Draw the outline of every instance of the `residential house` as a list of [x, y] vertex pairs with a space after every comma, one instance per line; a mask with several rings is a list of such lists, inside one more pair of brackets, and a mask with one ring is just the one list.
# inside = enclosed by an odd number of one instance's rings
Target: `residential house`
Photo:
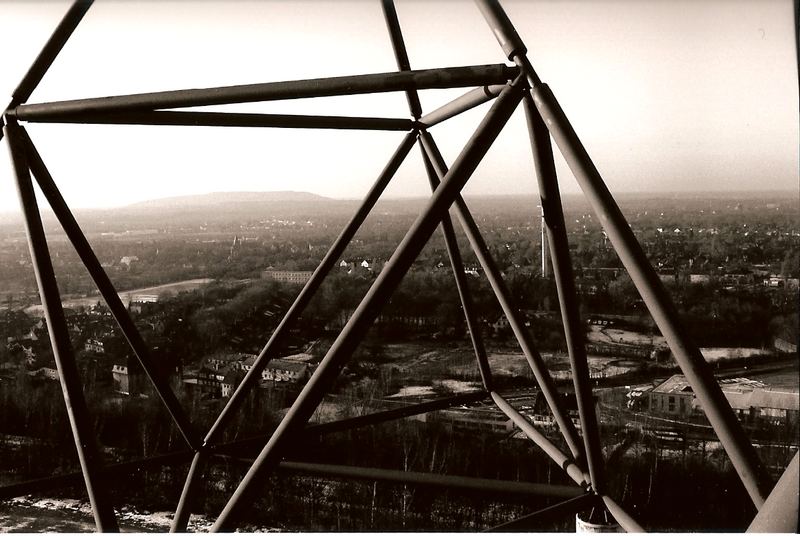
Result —
[[691, 415], [694, 409], [695, 395], [687, 379], [682, 375], [674, 375], [658, 385], [648, 393], [649, 407], [651, 412], [682, 417], [687, 417]]
[[105, 344], [102, 340], [95, 338], [90, 338], [85, 341], [84, 346], [85, 351], [90, 352], [101, 354], [105, 354]]
[[275, 281], [296, 284], [305, 284], [311, 277], [313, 273], [312, 271], [280, 270], [268, 269], [262, 272], [262, 278], [266, 279], [270, 279]]
[[231, 368], [245, 371], [244, 364], [249, 358], [250, 368], [252, 368], [252, 364], [257, 356], [254, 354], [236, 352], [234, 353], [219, 353], [206, 357], [204, 361], [206, 366], [217, 371]]
[[221, 381], [220, 385], [221, 387], [221, 395], [223, 398], [227, 398], [231, 396], [236, 388], [245, 376], [244, 372], [240, 369], [234, 368], [228, 370]]
[[112, 376], [112, 384], [115, 391], [121, 394], [127, 395], [142, 394], [145, 380], [142, 368], [133, 358], [121, 358], [117, 357], [112, 359], [112, 366], [111, 370]]
[[306, 381], [310, 375], [311, 366], [307, 363], [282, 359], [272, 359], [262, 373], [262, 380], [280, 382], [301, 383]]

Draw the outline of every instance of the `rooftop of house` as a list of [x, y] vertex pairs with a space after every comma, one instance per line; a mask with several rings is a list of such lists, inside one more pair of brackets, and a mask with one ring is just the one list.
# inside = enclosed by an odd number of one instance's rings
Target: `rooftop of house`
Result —
[[257, 356], [253, 354], [238, 352], [220, 352], [206, 356], [205, 360], [210, 361], [214, 360], [224, 362], [232, 362], [245, 361], [249, 358], [252, 358], [251, 365]]
[[687, 379], [682, 375], [674, 375], [652, 389], [652, 393], [671, 394], [692, 394], [693, 391]]
[[292, 372], [302, 372], [308, 368], [308, 364], [303, 362], [291, 361], [283, 359], [274, 359], [269, 362], [266, 368], [273, 370], [280, 370]]

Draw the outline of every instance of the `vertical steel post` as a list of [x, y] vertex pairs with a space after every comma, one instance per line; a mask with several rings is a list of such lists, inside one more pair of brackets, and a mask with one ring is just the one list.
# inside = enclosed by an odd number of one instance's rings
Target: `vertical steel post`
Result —
[[158, 370], [138, 330], [130, 317], [117, 292], [100, 263], [61, 194], [40, 155], [24, 128], [20, 127], [21, 136], [26, 147], [29, 159], [28, 164], [43, 193], [69, 239], [107, 304], [111, 312], [162, 401], [173, 419], [178, 429], [190, 447], [195, 449], [200, 447], [199, 439], [180, 403], [166, 380]]
[[118, 528], [112, 505], [101, 480], [99, 456], [71, 345], [57, 285], [29, 171], [25, 148], [18, 125], [12, 122], [5, 127], [5, 131], [17, 180], [18, 192], [23, 213], [31, 257], [44, 312], [52, 348], [57, 367], [62, 392], [97, 529], [101, 532], [117, 532]]
[[[544, 396], [569, 447], [570, 451], [579, 464], [583, 463], [584, 453], [574, 425], [568, 416], [543, 359], [536, 348], [516, 309], [511, 302], [510, 295], [499, 269], [496, 265], [465, 202], [459, 194], [455, 203], [456, 213], [463, 228], [510, 325], [531, 368], [541, 391]], [[429, 133], [423, 130], [420, 134], [420, 139], [438, 174], [442, 177], [447, 171], [447, 167], [439, 150]]]
[[[248, 391], [259, 381], [262, 372], [284, 340], [290, 328], [311, 300], [370, 212], [414, 144], [416, 136], [415, 131], [407, 134], [373, 185], [355, 214], [337, 238], [295, 300], [256, 359], [251, 369], [236, 389], [205, 437], [204, 446], [210, 445], [216, 440], [242, 403]], [[199, 471], [207, 454], [198, 451], [190, 467], [172, 525], [171, 530], [178, 532], [185, 530], [185, 524], [189, 516], [189, 496], [193, 494]]]
[[421, 214], [413, 224], [318, 367], [224, 508], [212, 529], [214, 531], [226, 531], [232, 528], [237, 514], [241, 511], [263, 474], [276, 466], [282, 456], [286, 443], [312, 415], [327, 390], [376, 318], [382, 308], [428, 240], [448, 208], [482, 159], [520, 101], [521, 79], [519, 78], [504, 90], [467, 144], [440, 187], [436, 191]]
[[593, 490], [602, 494], [604, 486], [603, 461], [599, 430], [592, 392], [583, 332], [574, 280], [574, 276], [553, 155], [549, 133], [527, 91], [523, 101], [540, 195], [543, 216], [558, 295], [566, 342], [570, 359], [576, 398]]
[[760, 462], [756, 453], [698, 348], [689, 338], [678, 319], [678, 313], [662, 283], [653, 269], [630, 227], [557, 101], [547, 85], [542, 84], [532, 90], [533, 99], [545, 123], [588, 200], [599, 218], [622, 262], [640, 293], [654, 320], [667, 341], [677, 362], [690, 383], [739, 476], [757, 508], [761, 508], [769, 486], [769, 479]]
[[[444, 234], [447, 251], [455, 279], [457, 289], [462, 306], [484, 388], [488, 391], [492, 391], [492, 374], [482, 337], [480, 333], [480, 327], [475, 317], [474, 306], [468, 285], [461, 255], [451, 218], [446, 213], [442, 220], [442, 229]], [[433, 193], [438, 187], [440, 182], [435, 170], [423, 146], [420, 141], [422, 157]]]

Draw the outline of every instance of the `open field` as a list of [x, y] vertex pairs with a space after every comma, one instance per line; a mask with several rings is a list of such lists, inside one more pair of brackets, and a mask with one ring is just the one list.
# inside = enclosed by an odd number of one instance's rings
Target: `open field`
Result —
[[[213, 279], [205, 278], [186, 280], [161, 285], [121, 291], [118, 294], [123, 303], [127, 305], [137, 296], [148, 295], [155, 295], [160, 298], [177, 294], [181, 292], [192, 291], [206, 284], [210, 283]], [[63, 308], [71, 308], [90, 307], [94, 305], [99, 301], [102, 302], [103, 298], [99, 295], [93, 296], [67, 299], [62, 301]], [[42, 314], [42, 305], [35, 305], [24, 310], [27, 314], [38, 316]]]

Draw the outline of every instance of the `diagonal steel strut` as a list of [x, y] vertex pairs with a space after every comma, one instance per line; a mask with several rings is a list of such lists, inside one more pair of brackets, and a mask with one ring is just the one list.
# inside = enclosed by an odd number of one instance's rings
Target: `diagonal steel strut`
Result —
[[6, 135], [17, 180], [18, 193], [23, 214], [30, 252], [39, 291], [68, 416], [94, 517], [97, 530], [101, 532], [118, 532], [114, 511], [100, 474], [100, 459], [70, 340], [59, 292], [28, 166], [27, 157], [19, 126], [14, 122], [10, 122], [5, 128]]
[[[512, 304], [509, 292], [498, 268], [490, 254], [487, 246], [463, 198], [459, 194], [455, 202], [456, 213], [463, 229], [506, 316], [526, 359], [566, 441], [571, 453], [579, 465], [583, 464], [584, 456], [577, 432], [564, 407], [561, 399], [542, 357], [536, 348], [530, 335], [520, 318], [518, 310]], [[446, 165], [431, 135], [423, 129], [420, 133], [420, 138], [439, 176], [443, 176], [447, 171]]]
[[212, 529], [214, 531], [226, 531], [233, 528], [236, 518], [253, 492], [263, 474], [277, 465], [281, 458], [287, 442], [311, 416], [327, 390], [380, 312], [381, 308], [395, 289], [441, 220], [442, 216], [471, 175], [513, 112], [521, 98], [521, 79], [517, 78], [497, 99], [489, 112], [467, 144], [440, 187], [436, 191], [421, 215], [416, 220], [318, 367], [224, 508]]
[[199, 448], [200, 444], [199, 438], [168, 382], [156, 368], [156, 364], [139, 332], [118, 295], [116, 290], [107, 275], [61, 194], [35, 146], [24, 128], [20, 127], [20, 133], [29, 155], [29, 166], [48, 202], [73, 246], [107, 304], [111, 312], [144, 370], [188, 445], [194, 449]]

